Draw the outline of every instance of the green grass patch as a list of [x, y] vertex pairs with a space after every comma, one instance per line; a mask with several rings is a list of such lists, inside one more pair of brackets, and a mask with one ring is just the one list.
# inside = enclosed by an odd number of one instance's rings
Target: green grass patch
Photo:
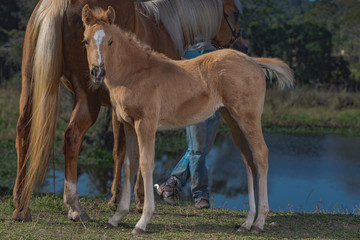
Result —
[[10, 196], [0, 197], [0, 233], [3, 239], [358, 239], [360, 235], [360, 219], [358, 215], [348, 214], [310, 213], [270, 212], [265, 225], [265, 232], [258, 234], [237, 232], [237, 228], [245, 221], [247, 211], [229, 210], [220, 208], [201, 210], [197, 210], [193, 205], [186, 202], [180, 202], [180, 206], [170, 206], [161, 201], [156, 202], [156, 211], [147, 229], [147, 233], [136, 237], [129, 234], [141, 216], [135, 209], [133, 204], [129, 214], [120, 223], [118, 227], [111, 229], [105, 229], [107, 221], [113, 215], [113, 210], [108, 208], [106, 199], [83, 197], [80, 200], [92, 220], [88, 222], [72, 222], [67, 219], [67, 211], [63, 204], [61, 195], [43, 195], [32, 199], [31, 203], [32, 217], [32, 222], [15, 222], [11, 220], [11, 215], [14, 208], [13, 202]]

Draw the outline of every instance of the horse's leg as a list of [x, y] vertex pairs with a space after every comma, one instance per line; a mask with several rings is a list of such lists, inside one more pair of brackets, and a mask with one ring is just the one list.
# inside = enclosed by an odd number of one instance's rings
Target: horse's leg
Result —
[[125, 140], [124, 125], [117, 120], [116, 114], [115, 110], [113, 110], [112, 117], [113, 126], [114, 142], [113, 150], [114, 170], [114, 174], [113, 183], [111, 189], [112, 196], [108, 204], [111, 207], [117, 207], [120, 200], [121, 188], [121, 171], [124, 160], [125, 154]]
[[247, 173], [248, 191], [249, 205], [248, 214], [246, 220], [239, 229], [239, 231], [246, 231], [250, 230], [253, 223], [255, 219], [256, 213], [255, 191], [254, 190], [255, 187], [254, 182], [255, 166], [252, 160], [252, 157], [247, 143], [242, 132], [241, 131], [238, 124], [226, 109], [220, 109], [222, 115], [226, 121], [231, 130], [232, 136], [236, 145], [240, 151], [242, 160], [245, 166], [246, 172]]
[[[81, 220], [86, 221], [90, 219], [80, 204], [78, 197], [77, 184], [77, 160], [86, 131], [93, 125], [97, 118], [100, 110], [101, 102], [100, 93], [96, 94], [95, 92], [85, 94], [84, 92], [75, 94], [75, 106], [73, 110], [69, 124], [65, 132], [64, 150], [65, 158], [65, 173], [64, 196], [64, 202], [70, 209], [68, 214], [68, 218], [75, 221]], [[91, 109], [88, 107], [91, 106]]]
[[28, 140], [30, 131], [31, 121], [31, 116], [32, 106], [30, 98], [30, 78], [26, 76], [26, 73], [22, 73], [22, 89], [20, 98], [19, 109], [19, 117], [17, 123], [16, 149], [17, 151], [17, 176], [13, 192], [13, 195], [16, 206], [12, 216], [14, 220], [25, 221], [31, 221], [30, 209], [19, 209], [19, 199], [21, 195], [25, 182], [26, 169], [25, 166], [25, 160], [29, 145], [29, 141]]
[[152, 216], [155, 209], [154, 199], [153, 180], [154, 158], [155, 150], [154, 145], [155, 147], [156, 124], [153, 122], [144, 120], [140, 120], [135, 123], [135, 128], [137, 136], [139, 146], [140, 162], [140, 166], [143, 179], [144, 183], [144, 206], [142, 215], [132, 232], [132, 234], [138, 234], [143, 233], [146, 229], [146, 227], [150, 220]]
[[144, 185], [143, 178], [141, 172], [141, 168], [139, 168], [138, 172], [135, 186], [134, 191], [135, 194], [136, 208], [140, 214], [143, 210], [144, 198]]
[[138, 145], [136, 135], [134, 130], [131, 126], [125, 125], [124, 128], [125, 128], [126, 146], [126, 151], [125, 158], [123, 166], [124, 172], [124, 179], [123, 190], [121, 195], [121, 199], [117, 209], [114, 215], [109, 219], [108, 224], [111, 226], [116, 227], [121, 219], [129, 212], [130, 207], [131, 193], [132, 185], [138, 164]]
[[[236, 115], [235, 111], [230, 114], [238, 124], [243, 134], [252, 155], [253, 163], [255, 167], [255, 171], [253, 174], [253, 184], [258, 184], [258, 192], [256, 192], [255, 195], [258, 193], [258, 201], [256, 205], [256, 218], [255, 222], [252, 226], [251, 230], [255, 232], [259, 232], [263, 230], [265, 221], [269, 211], [267, 189], [267, 182], [268, 160], [268, 149], [265, 143], [262, 132], [261, 123], [261, 114], [254, 113], [254, 111], [244, 108], [238, 113], [242, 115]], [[250, 188], [249, 191], [250, 194]]]

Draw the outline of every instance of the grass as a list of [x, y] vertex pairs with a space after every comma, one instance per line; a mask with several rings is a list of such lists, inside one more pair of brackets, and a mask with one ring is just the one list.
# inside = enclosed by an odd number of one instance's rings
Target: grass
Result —
[[109, 209], [105, 199], [82, 197], [81, 202], [93, 221], [89, 222], [71, 222], [67, 219], [61, 196], [53, 195], [45, 195], [34, 198], [31, 203], [32, 215], [32, 222], [15, 222], [11, 220], [11, 215], [14, 208], [11, 196], [0, 197], [0, 234], [3, 239], [360, 239], [360, 215], [347, 214], [311, 213], [270, 212], [265, 225], [265, 232], [258, 234], [237, 232], [236, 230], [245, 219], [247, 211], [229, 210], [221, 208], [202, 210], [195, 209], [193, 205], [182, 201], [179, 206], [170, 206], [160, 201], [156, 201], [156, 211], [147, 229], [147, 233], [141, 236], [136, 237], [129, 234], [141, 216], [133, 208], [117, 228], [105, 229], [107, 221], [113, 214], [113, 210]]
[[332, 133], [352, 135], [360, 135], [360, 94], [342, 91], [320, 91], [308, 89], [297, 88], [289, 91], [281, 91], [274, 89], [268, 89], [265, 102], [264, 111], [262, 117], [262, 122], [265, 132], [311, 133]]

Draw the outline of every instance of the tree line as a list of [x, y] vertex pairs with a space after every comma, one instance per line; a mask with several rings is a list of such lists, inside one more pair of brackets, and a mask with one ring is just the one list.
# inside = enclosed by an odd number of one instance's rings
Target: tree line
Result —
[[360, 0], [243, 0], [244, 10], [240, 24], [243, 28], [244, 39], [249, 39], [251, 48], [251, 54], [257, 56], [277, 57], [286, 61], [294, 70], [298, 85], [322, 88], [330, 88], [345, 89], [355, 91], [360, 89]]
[[[286, 61], [294, 70], [298, 85], [323, 88], [338, 88], [356, 91], [360, 89], [360, 0], [241, 0], [244, 8], [239, 21], [243, 36], [248, 42], [250, 49], [249, 54], [254, 56], [277, 57]], [[0, 84], [21, 71], [22, 44], [27, 21], [38, 0], [0, 0], [0, 14], [1, 18], [0, 25]]]

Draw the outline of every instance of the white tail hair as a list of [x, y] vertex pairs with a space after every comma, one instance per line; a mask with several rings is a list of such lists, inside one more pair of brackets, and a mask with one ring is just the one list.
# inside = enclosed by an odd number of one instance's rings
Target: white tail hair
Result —
[[285, 63], [281, 60], [276, 58], [252, 58], [256, 63], [262, 67], [266, 76], [270, 79], [272, 79], [275, 75], [279, 88], [284, 90], [285, 86], [289, 88], [293, 86], [295, 82], [293, 70]]

